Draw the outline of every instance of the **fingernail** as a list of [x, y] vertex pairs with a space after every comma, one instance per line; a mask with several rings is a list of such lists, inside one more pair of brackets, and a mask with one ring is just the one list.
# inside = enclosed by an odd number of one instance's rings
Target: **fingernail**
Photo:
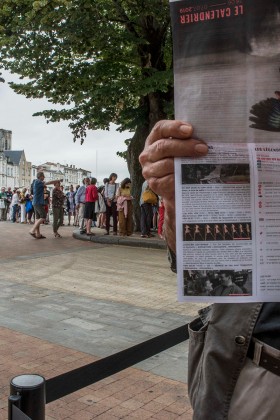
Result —
[[206, 144], [200, 143], [195, 145], [194, 149], [197, 154], [201, 154], [205, 155], [208, 151], [208, 146]]
[[193, 128], [189, 125], [185, 124], [180, 126], [180, 131], [184, 134], [190, 134], [192, 129]]

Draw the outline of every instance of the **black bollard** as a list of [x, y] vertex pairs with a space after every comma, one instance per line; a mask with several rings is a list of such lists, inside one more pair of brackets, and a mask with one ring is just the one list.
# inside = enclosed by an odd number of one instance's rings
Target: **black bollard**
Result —
[[15, 407], [19, 409], [20, 407], [20, 403], [21, 399], [20, 395], [10, 395], [8, 399], [8, 420], [13, 420], [14, 417], [13, 414], [15, 410]]
[[45, 420], [45, 406], [46, 402], [45, 381], [44, 377], [37, 375], [21, 375], [14, 377], [11, 381], [10, 386], [10, 390], [11, 396], [20, 396], [20, 402], [19, 407], [22, 412], [28, 416], [33, 420]]

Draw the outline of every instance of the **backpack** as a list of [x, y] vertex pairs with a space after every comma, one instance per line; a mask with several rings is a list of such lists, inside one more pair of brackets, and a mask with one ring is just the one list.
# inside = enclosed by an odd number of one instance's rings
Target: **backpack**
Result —
[[142, 194], [142, 200], [144, 203], [148, 203], [153, 205], [157, 204], [158, 199], [157, 196], [151, 189], [147, 188]]

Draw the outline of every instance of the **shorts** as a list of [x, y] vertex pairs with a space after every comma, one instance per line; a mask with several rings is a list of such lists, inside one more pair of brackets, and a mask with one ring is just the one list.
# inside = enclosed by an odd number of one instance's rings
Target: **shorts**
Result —
[[43, 205], [34, 205], [35, 217], [37, 219], [46, 219], [46, 215], [45, 206]]
[[84, 212], [84, 218], [86, 219], [90, 219], [95, 220], [95, 202], [87, 202], [85, 203]]

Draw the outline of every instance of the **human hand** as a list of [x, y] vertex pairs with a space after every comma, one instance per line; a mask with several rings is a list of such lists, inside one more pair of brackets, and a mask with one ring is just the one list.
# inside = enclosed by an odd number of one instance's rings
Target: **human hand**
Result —
[[208, 151], [208, 147], [203, 141], [192, 139], [192, 134], [193, 130], [190, 124], [176, 120], [172, 121], [164, 120], [158, 122], [152, 130], [146, 141], [144, 150], [139, 157], [140, 162], [142, 166], [142, 172], [144, 177], [148, 182], [151, 189], [163, 198], [165, 209], [164, 221], [165, 231], [165, 237], [169, 247], [174, 252], [176, 252], [175, 203], [174, 163], [174, 157], [198, 157], [206, 155]]

